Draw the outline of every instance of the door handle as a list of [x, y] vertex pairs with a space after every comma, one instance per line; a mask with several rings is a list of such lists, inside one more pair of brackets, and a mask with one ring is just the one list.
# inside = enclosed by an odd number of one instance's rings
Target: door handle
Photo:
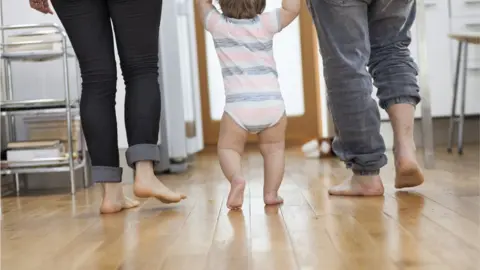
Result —
[[480, 23], [469, 23], [465, 24], [465, 27], [470, 29], [480, 31]]

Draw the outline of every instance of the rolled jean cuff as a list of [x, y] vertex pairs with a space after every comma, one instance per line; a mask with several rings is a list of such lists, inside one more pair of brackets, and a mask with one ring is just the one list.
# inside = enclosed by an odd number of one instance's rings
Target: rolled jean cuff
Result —
[[413, 106], [415, 108], [420, 101], [420, 99], [419, 97], [409, 96], [404, 96], [402, 97], [398, 97], [389, 99], [382, 102], [380, 102], [380, 107], [385, 110], [389, 110], [387, 109], [391, 107], [390, 106], [397, 104], [409, 104]]
[[380, 171], [380, 170], [365, 171], [361, 170], [353, 170], [353, 172], [355, 175], [368, 176], [372, 176], [379, 175]]
[[98, 183], [120, 183], [122, 180], [122, 175], [123, 169], [119, 167], [96, 166], [95, 166], [92, 166], [92, 181]]
[[420, 98], [419, 97], [411, 96], [400, 96], [402, 97], [397, 97], [386, 100], [382, 102], [380, 102], [380, 107], [385, 110], [386, 110], [391, 106], [397, 104], [409, 104], [413, 106], [414, 108], [420, 102]]
[[127, 149], [126, 154], [126, 158], [128, 166], [132, 168], [134, 168], [135, 163], [139, 161], [152, 161], [156, 163], [160, 161], [160, 151], [158, 145], [154, 144], [138, 144], [132, 146]]

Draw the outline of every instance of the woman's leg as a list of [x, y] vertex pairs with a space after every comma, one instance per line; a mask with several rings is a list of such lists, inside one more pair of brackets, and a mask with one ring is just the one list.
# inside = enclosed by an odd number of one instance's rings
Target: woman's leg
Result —
[[157, 143], [158, 139], [160, 116], [160, 91], [158, 81], [158, 59], [159, 35], [162, 6], [162, 0], [138, 0], [134, 1], [116, 0], [107, 0], [114, 27], [123, 76], [126, 86], [125, 116], [127, 136], [130, 147], [127, 151], [126, 156], [128, 164], [136, 170], [134, 193], [140, 197], [155, 197], [166, 203], [180, 201], [186, 197], [181, 194], [175, 193], [163, 185], [156, 177], [153, 170], [154, 163], [159, 161], [160, 154]]
[[101, 209], [103, 213], [117, 212], [127, 207], [139, 205], [137, 203], [124, 198], [121, 184], [122, 176], [122, 170], [119, 166], [119, 155], [117, 139], [117, 131], [115, 107], [116, 82], [117, 78], [113, 42], [113, 38], [108, 8], [106, 0], [53, 0], [52, 3], [60, 19], [66, 30], [79, 61], [82, 77], [82, 93], [80, 106], [82, 125], [92, 163], [92, 177], [95, 182], [104, 183], [104, 198]]

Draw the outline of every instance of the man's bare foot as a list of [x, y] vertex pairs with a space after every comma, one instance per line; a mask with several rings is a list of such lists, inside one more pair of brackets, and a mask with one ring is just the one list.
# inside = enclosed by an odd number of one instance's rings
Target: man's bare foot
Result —
[[232, 210], [236, 210], [241, 208], [243, 204], [244, 198], [244, 191], [246, 183], [245, 179], [241, 178], [234, 178], [231, 182], [230, 192], [229, 193], [227, 201], [227, 207]]
[[396, 174], [395, 183], [395, 188], [399, 189], [404, 188], [413, 187], [421, 185], [424, 181], [424, 177], [420, 167], [417, 162], [415, 152], [415, 147], [409, 146], [396, 146], [394, 151], [395, 159]]
[[136, 170], [134, 186], [134, 193], [136, 197], [143, 198], [148, 198], [153, 197], [159, 200], [164, 203], [176, 203], [182, 200], [187, 198], [187, 196], [183, 194], [177, 193], [171, 190], [162, 183], [155, 175], [153, 170], [153, 166], [152, 162], [148, 161], [142, 161], [136, 163]]
[[124, 195], [122, 185], [121, 183], [106, 183], [102, 184], [103, 190], [103, 198], [102, 203], [100, 207], [100, 213], [105, 214], [110, 214], [119, 212], [125, 209], [128, 209], [136, 207], [140, 204], [138, 201], [130, 199]]
[[380, 176], [376, 175], [372, 176], [364, 175], [353, 175], [352, 177], [346, 180], [341, 184], [331, 187], [328, 191], [330, 195], [339, 196], [382, 196], [384, 192], [384, 188]]
[[264, 192], [264, 203], [267, 205], [273, 205], [282, 204], [284, 201], [282, 197], [277, 194], [279, 193], [275, 192]]

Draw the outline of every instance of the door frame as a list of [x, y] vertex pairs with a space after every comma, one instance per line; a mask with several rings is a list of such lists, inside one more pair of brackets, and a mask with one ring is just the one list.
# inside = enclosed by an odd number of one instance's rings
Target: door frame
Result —
[[[302, 69], [303, 76], [304, 114], [301, 116], [289, 116], [286, 135], [286, 140], [287, 144], [302, 144], [321, 135], [321, 123], [319, 85], [317, 47], [315, 29], [306, 5], [303, 1], [299, 17]], [[208, 76], [208, 68], [206, 56], [206, 45], [204, 28], [202, 22], [201, 12], [196, 8], [195, 11], [196, 27], [197, 51], [200, 86], [200, 94], [204, 144], [207, 145], [214, 145], [218, 142], [219, 122], [210, 118], [210, 104]], [[257, 136], [251, 135], [248, 138], [248, 142], [252, 143], [257, 141]]]

